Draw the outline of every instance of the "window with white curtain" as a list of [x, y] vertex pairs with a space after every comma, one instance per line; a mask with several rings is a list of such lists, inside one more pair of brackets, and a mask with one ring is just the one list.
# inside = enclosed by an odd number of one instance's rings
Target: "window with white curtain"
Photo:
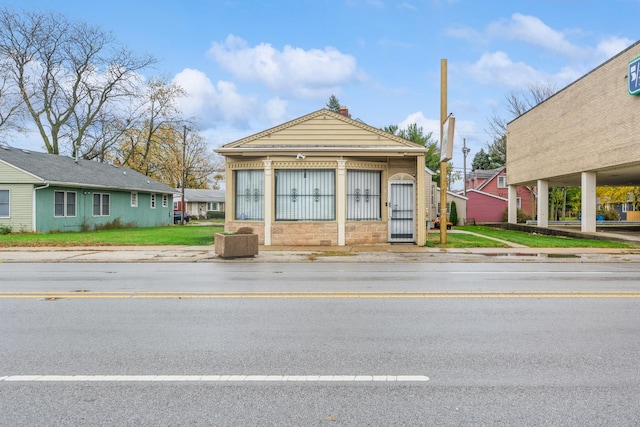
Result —
[[236, 170], [235, 189], [235, 220], [264, 220], [264, 170]]
[[369, 220], [373, 221], [377, 220], [381, 220], [381, 171], [347, 170], [347, 220], [359, 220], [364, 221]]
[[275, 198], [276, 220], [287, 221], [328, 221], [335, 220], [335, 170], [317, 170], [313, 169], [303, 170], [290, 170], [284, 169], [275, 171]]

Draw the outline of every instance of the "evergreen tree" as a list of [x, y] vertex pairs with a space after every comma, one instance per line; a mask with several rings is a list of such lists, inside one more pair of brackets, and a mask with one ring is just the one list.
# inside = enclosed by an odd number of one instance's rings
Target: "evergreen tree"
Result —
[[327, 104], [326, 103], [326, 108], [334, 112], [339, 113], [341, 105], [338, 99], [335, 95], [331, 95]]
[[459, 220], [457, 212], [457, 209], [455, 201], [451, 201], [450, 203], [450, 207], [449, 220], [453, 225], [457, 225]]

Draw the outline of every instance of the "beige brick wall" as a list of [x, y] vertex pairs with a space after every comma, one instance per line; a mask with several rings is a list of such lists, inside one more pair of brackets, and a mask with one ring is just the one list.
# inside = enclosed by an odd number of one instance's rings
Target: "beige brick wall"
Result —
[[[272, 226], [272, 246], [337, 246], [337, 223], [333, 222], [278, 222]], [[387, 224], [383, 222], [347, 222], [345, 229], [345, 244], [350, 245], [387, 243]], [[233, 232], [242, 227], [250, 227], [259, 237], [259, 244], [264, 245], [264, 224], [258, 222], [236, 221], [227, 221], [225, 225], [225, 232]]]
[[636, 44], [512, 122], [508, 126], [507, 155], [508, 181], [509, 185], [534, 183], [538, 179], [546, 179], [633, 163], [640, 162], [640, 120], [637, 115], [640, 110], [640, 96], [628, 95], [628, 63], [640, 55], [640, 44]]
[[373, 244], [385, 243], [388, 241], [387, 230], [387, 223], [379, 222], [347, 222], [345, 229], [345, 241], [346, 245]]
[[290, 245], [297, 246], [337, 246], [337, 222], [279, 222], [272, 225], [272, 245], [277, 246], [286, 246]]

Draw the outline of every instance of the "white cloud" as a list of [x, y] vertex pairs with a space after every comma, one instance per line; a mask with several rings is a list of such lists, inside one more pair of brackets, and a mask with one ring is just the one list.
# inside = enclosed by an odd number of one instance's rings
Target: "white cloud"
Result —
[[215, 86], [211, 81], [202, 71], [190, 69], [185, 69], [174, 77], [173, 81], [187, 91], [188, 96], [179, 100], [178, 105], [187, 116], [195, 116], [201, 121], [204, 127], [214, 126], [217, 122], [228, 122], [240, 127], [248, 126], [249, 119], [256, 108], [254, 99], [238, 93], [235, 84], [220, 80]]
[[278, 50], [269, 44], [263, 43], [251, 48], [243, 39], [230, 34], [223, 43], [214, 42], [207, 54], [236, 78], [249, 81], [259, 81], [273, 91], [288, 94], [303, 98], [324, 98], [338, 91], [338, 86], [362, 79], [362, 73], [358, 70], [356, 60], [353, 56], [343, 53], [332, 47], [306, 50], [287, 45], [282, 50]]
[[488, 26], [487, 30], [490, 35], [508, 39], [522, 40], [529, 43], [543, 48], [549, 51], [555, 52], [570, 57], [580, 57], [585, 54], [585, 50], [568, 41], [563, 33], [555, 30], [548, 26], [537, 17], [516, 13], [512, 15], [511, 20], [503, 20], [492, 23]]
[[528, 86], [528, 82], [537, 81], [546, 81], [546, 78], [542, 78], [541, 74], [532, 67], [522, 62], [513, 62], [506, 53], [498, 51], [499, 52], [485, 53], [475, 64], [471, 64], [466, 71], [467, 77], [483, 84], [500, 86], [505, 85], [511, 88], [519, 88]]
[[409, 115], [402, 121], [397, 125], [401, 129], [406, 129], [410, 125], [415, 123], [418, 127], [422, 127], [425, 134], [432, 132], [432, 138], [435, 140], [439, 140], [440, 128], [439, 119], [430, 119], [425, 117], [423, 111], [419, 111]]
[[266, 119], [270, 124], [275, 125], [279, 124], [286, 120], [288, 102], [277, 97], [269, 100], [264, 107], [264, 115]]
[[635, 41], [630, 39], [624, 38], [610, 37], [599, 42], [595, 49], [595, 55], [599, 63], [607, 60], [616, 55], [631, 45]]

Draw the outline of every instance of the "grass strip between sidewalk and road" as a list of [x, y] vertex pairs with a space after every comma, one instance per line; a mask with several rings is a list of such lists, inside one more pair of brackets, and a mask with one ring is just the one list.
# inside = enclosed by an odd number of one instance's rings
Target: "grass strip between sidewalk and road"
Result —
[[[223, 223], [215, 223], [215, 225], [201, 225], [153, 227], [145, 228], [128, 228], [83, 232], [31, 233], [16, 233], [0, 236], [0, 247], [63, 247], [86, 246], [158, 246], [167, 245], [204, 246], [213, 244], [215, 232], [223, 232]], [[534, 248], [637, 248], [638, 245], [623, 242], [551, 236], [480, 226], [466, 226], [455, 228], [475, 234], [459, 233], [447, 233], [447, 245], [440, 245], [440, 230], [429, 230], [426, 247], [463, 248], [485, 247], [490, 248], [503, 248], [509, 245], [482, 236], [498, 239]]]

